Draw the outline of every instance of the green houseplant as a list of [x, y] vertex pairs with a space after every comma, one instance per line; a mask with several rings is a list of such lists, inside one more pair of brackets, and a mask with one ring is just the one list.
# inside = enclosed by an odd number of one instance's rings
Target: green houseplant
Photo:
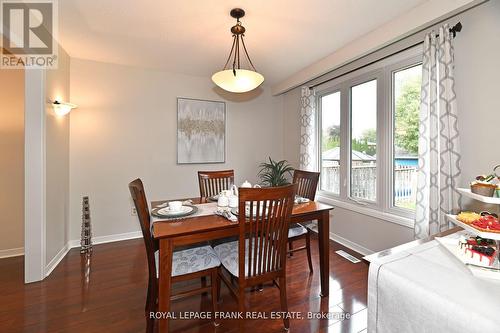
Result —
[[271, 187], [275, 187], [290, 184], [289, 180], [292, 176], [293, 168], [286, 160], [276, 161], [272, 160], [269, 156], [269, 162], [264, 162], [260, 164], [260, 170], [258, 175], [261, 179], [262, 185]]

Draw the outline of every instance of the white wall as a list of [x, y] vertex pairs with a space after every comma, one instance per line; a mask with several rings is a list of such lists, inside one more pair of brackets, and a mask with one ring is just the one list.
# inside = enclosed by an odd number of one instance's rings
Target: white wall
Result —
[[0, 258], [10, 256], [23, 254], [24, 238], [24, 70], [17, 70], [1, 69], [0, 74], [0, 184], [1, 189], [0, 194], [0, 229]]
[[[71, 239], [80, 239], [81, 209], [81, 196], [89, 195], [94, 239], [103, 236], [140, 231], [137, 217], [131, 215], [131, 201], [127, 186], [130, 181], [138, 177], [144, 180], [148, 200], [198, 196], [197, 172], [203, 169], [235, 169], [237, 184], [247, 179], [255, 183], [258, 164], [269, 156], [277, 159], [283, 157], [283, 114], [282, 97], [272, 97], [269, 88], [259, 89], [249, 95], [229, 95], [215, 88], [209, 78], [191, 76], [77, 59], [71, 59], [71, 101], [80, 107], [72, 112], [70, 131], [70, 198]], [[226, 163], [206, 165], [176, 165], [176, 99], [180, 97], [225, 101], [227, 122], [226, 143]]]
[[[455, 41], [456, 75], [456, 91], [458, 96], [459, 122], [461, 141], [463, 178], [461, 185], [465, 186], [475, 175], [490, 172], [493, 166], [500, 163], [499, 149], [496, 143], [500, 121], [500, 100], [497, 95], [500, 90], [500, 67], [498, 63], [500, 51], [500, 1], [490, 1], [460, 15], [459, 19], [463, 24], [463, 31], [459, 33]], [[337, 236], [368, 250], [377, 251], [412, 240], [413, 230], [407, 227], [337, 207], [332, 214], [331, 231]], [[285, 158], [298, 164], [299, 152], [299, 134], [300, 90], [296, 88], [284, 94], [284, 142], [293, 144], [284, 149]]]
[[[456, 76], [456, 88], [459, 113], [459, 123], [461, 139], [462, 163], [462, 186], [466, 186], [476, 175], [491, 173], [494, 166], [500, 164], [500, 149], [498, 143], [498, 135], [500, 127], [500, 100], [499, 96], [500, 88], [500, 1], [493, 0], [469, 12], [461, 18], [464, 28], [456, 40], [455, 44]], [[465, 201], [467, 207], [478, 207], [477, 202]], [[499, 207], [485, 207], [491, 210]]]
[[56, 116], [50, 103], [55, 100], [64, 101], [69, 101], [70, 95], [70, 82], [69, 78], [70, 68], [70, 59], [65, 50], [59, 47], [58, 62], [58, 69], [46, 70], [45, 93], [46, 97], [45, 138], [45, 175], [46, 231], [46, 264], [49, 271], [64, 253], [68, 240], [69, 230], [68, 226], [69, 210], [69, 133], [70, 115]]

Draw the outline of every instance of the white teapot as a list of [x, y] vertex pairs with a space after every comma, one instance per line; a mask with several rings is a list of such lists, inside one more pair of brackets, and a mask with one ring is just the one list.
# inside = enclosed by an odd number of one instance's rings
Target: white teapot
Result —
[[249, 181], [245, 180], [243, 184], [242, 183], [240, 187], [243, 188], [251, 188], [252, 186], [252, 185]]
[[[247, 180], [245, 180], [240, 186], [240, 188], [261, 188], [261, 186], [257, 184], [253, 185]], [[237, 196], [238, 194], [238, 188], [237, 186], [233, 184], [231, 188], [232, 192]]]

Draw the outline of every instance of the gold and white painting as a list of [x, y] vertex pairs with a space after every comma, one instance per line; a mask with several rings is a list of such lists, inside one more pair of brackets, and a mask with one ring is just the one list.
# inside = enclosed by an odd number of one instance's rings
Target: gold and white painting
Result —
[[225, 163], [225, 103], [223, 102], [181, 98], [177, 98], [178, 113], [177, 122], [177, 163], [182, 164], [205, 163]]

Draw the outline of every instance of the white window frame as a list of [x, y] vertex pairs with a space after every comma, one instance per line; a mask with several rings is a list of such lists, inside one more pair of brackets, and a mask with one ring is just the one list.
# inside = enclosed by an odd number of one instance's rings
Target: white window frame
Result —
[[386, 192], [388, 194], [387, 203], [387, 210], [396, 215], [404, 216], [410, 218], [414, 217], [415, 212], [411, 210], [395, 206], [394, 197], [394, 141], [395, 119], [394, 86], [394, 82], [393, 78], [395, 73], [421, 64], [422, 62], [422, 56], [414, 56], [394, 64], [386, 67], [386, 75], [388, 76], [386, 79], [390, 93], [385, 97], [389, 98], [387, 105], [390, 105], [390, 119], [387, 119], [387, 123], [390, 126], [388, 134], [388, 145], [387, 149], [391, 162], [389, 167], [388, 182], [385, 183], [387, 187]]
[[[340, 123], [340, 195], [322, 190], [320, 185], [317, 193], [319, 200], [344, 208], [413, 228], [414, 211], [394, 206], [394, 191], [393, 181], [394, 161], [393, 137], [394, 127], [393, 73], [420, 64], [422, 60], [422, 46], [419, 45], [330, 81], [315, 88], [317, 111], [317, 136], [318, 148], [317, 161], [321, 172], [321, 150], [322, 132], [321, 121], [322, 117], [321, 100], [323, 96], [337, 92], [341, 92]], [[351, 87], [370, 81], [377, 79], [377, 146], [376, 150], [377, 162], [377, 197], [375, 202], [351, 197], [350, 193], [351, 179], [351, 92]]]
[[[317, 113], [318, 117], [317, 121], [318, 137], [317, 135], [318, 141], [317, 149], [318, 153], [318, 160], [317, 164], [321, 172], [322, 160], [321, 156], [322, 152], [322, 146], [323, 142], [322, 137], [322, 106], [321, 99], [322, 97], [336, 93], [340, 93], [340, 111], [342, 110], [343, 98], [344, 94], [340, 85], [338, 86], [333, 86], [327, 89], [320, 92], [316, 92], [316, 103], [318, 111]], [[339, 199], [341, 195], [342, 191], [342, 185], [343, 184], [339, 183], [339, 193], [330, 192], [321, 190], [322, 186], [322, 177], [320, 177], [319, 186], [319, 190], [328, 193], [332, 197]], [[342, 160], [343, 160], [342, 153], [342, 146], [340, 146], [339, 160], [339, 169], [340, 175], [339, 179], [342, 178], [343, 171]], [[342, 127], [342, 111], [341, 111], [340, 118], [340, 142], [344, 141], [343, 140]]]
[[[379, 111], [384, 109], [383, 98], [383, 72], [379, 70], [375, 70], [361, 75], [353, 79], [346, 82], [347, 90], [346, 92], [348, 96], [349, 100], [348, 108], [340, 111], [348, 114], [345, 115], [348, 121], [346, 128], [348, 132], [346, 147], [347, 148], [346, 165], [348, 172], [346, 180], [346, 198], [351, 201], [359, 205], [376, 209], [380, 207], [382, 199], [380, 186], [381, 170], [379, 166], [379, 162], [382, 152], [379, 143], [381, 143], [380, 126], [382, 126], [382, 122], [380, 118], [381, 112]], [[352, 155], [351, 151], [352, 137], [352, 88], [368, 82], [376, 80], [377, 95], [376, 118], [377, 132], [376, 163], [377, 171], [376, 194], [376, 200], [374, 201], [352, 197], [351, 193], [352, 177]]]

